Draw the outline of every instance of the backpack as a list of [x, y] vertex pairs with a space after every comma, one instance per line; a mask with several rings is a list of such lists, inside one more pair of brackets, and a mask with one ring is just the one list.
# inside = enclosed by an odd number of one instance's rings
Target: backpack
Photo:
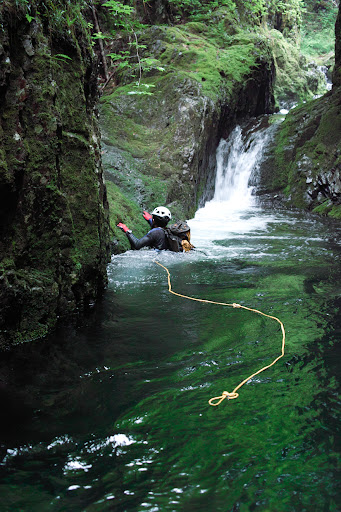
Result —
[[177, 222], [163, 229], [165, 233], [168, 244], [170, 250], [174, 252], [188, 252], [195, 247], [190, 243], [190, 227], [186, 222], [182, 221]]

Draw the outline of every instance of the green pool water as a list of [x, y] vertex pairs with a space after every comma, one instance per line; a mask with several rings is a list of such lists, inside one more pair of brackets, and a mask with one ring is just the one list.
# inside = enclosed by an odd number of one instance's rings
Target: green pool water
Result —
[[[340, 307], [340, 226], [336, 223], [294, 212], [256, 207], [234, 218], [233, 227], [216, 225], [214, 234], [202, 220], [192, 222], [192, 238], [197, 250], [187, 255], [150, 251], [130, 252], [113, 258], [108, 268], [109, 284], [102, 303], [93, 310], [82, 327], [58, 330], [52, 337], [8, 353], [8, 386], [1, 389], [2, 412], [0, 507], [2, 511], [118, 511], [203, 512], [210, 511], [333, 512], [340, 510], [340, 417], [339, 370], [341, 326]], [[276, 365], [252, 379], [239, 390], [239, 397], [212, 408], [207, 401], [225, 390], [231, 391], [244, 379], [280, 355], [282, 335], [278, 323], [248, 311], [190, 301], [168, 294], [167, 273], [153, 262], [156, 258], [170, 270], [174, 292], [219, 302], [235, 302], [280, 318], [286, 329], [286, 352]]]

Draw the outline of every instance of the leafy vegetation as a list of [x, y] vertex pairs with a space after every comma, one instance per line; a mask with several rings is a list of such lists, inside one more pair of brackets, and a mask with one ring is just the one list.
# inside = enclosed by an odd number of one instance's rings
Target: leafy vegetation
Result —
[[204, 1], [194, 0], [169, 0], [169, 3], [174, 20], [179, 21], [179, 22], [187, 18], [192, 21], [206, 21], [215, 11], [221, 7], [224, 7], [229, 13], [234, 14], [236, 10], [236, 3], [232, 0], [208, 0]]
[[320, 65], [326, 65], [330, 66], [332, 62], [334, 54], [335, 39], [334, 35], [335, 29], [335, 22], [338, 10], [336, 2], [329, 0], [304, 0], [303, 23], [301, 33], [301, 51], [307, 58], [315, 61]]
[[[234, 44], [233, 37], [255, 27], [264, 29], [268, 26], [273, 27], [297, 42], [299, 29], [301, 22], [301, 14], [302, 0], [292, 0], [284, 2], [283, 0], [235, 0], [163, 0], [162, 5], [169, 14], [169, 25], [192, 28], [194, 33], [196, 26], [198, 32], [204, 33], [208, 40], [216, 43], [225, 48]], [[142, 78], [152, 71], [163, 71], [163, 62], [156, 58], [151, 49], [140, 41], [147, 26], [143, 21], [143, 16], [139, 10], [139, 2], [128, 1], [124, 3], [114, 0], [108, 0], [100, 6], [103, 13], [103, 7], [111, 14], [105, 16], [108, 29], [106, 35], [101, 32], [93, 34], [94, 39], [105, 38], [108, 44], [115, 51], [109, 51], [107, 55], [110, 61], [111, 74], [116, 78], [116, 83], [125, 85], [130, 81], [132, 89], [131, 94], [151, 94], [151, 90], [146, 87]], [[147, 3], [150, 8], [156, 7]]]

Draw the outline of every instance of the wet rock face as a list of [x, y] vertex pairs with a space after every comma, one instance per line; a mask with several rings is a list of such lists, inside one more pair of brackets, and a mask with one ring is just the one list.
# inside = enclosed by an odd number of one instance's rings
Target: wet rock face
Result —
[[327, 93], [324, 97], [295, 109], [289, 114], [279, 129], [272, 152], [271, 164], [263, 167], [261, 175], [261, 188], [265, 191], [284, 191], [286, 199], [295, 206], [338, 217], [341, 203], [341, 151], [341, 88], [336, 88], [331, 92]]
[[0, 347], [43, 335], [56, 323], [57, 319], [66, 317], [94, 302], [106, 284], [106, 264], [109, 257], [108, 210], [100, 160], [100, 143], [95, 107], [97, 96], [95, 67], [85, 34], [59, 33], [37, 15], [29, 23], [24, 12], [2, 5], [0, 15], [3, 28], [0, 37], [0, 299], [2, 305], [0, 313]]

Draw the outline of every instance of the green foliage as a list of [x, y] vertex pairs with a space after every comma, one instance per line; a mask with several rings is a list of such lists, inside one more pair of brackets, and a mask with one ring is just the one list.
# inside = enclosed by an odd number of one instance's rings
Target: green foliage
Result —
[[48, 325], [43, 325], [38, 323], [36, 327], [31, 330], [20, 331], [16, 331], [13, 333], [11, 333], [11, 341], [13, 345], [16, 345], [34, 341], [40, 339], [44, 337], [48, 334]]
[[108, 10], [110, 14], [110, 18], [111, 36], [117, 34], [115, 33], [120, 32], [121, 36], [123, 34], [128, 34], [132, 35], [134, 31], [136, 31], [144, 28], [144, 25], [140, 21], [136, 14], [135, 8], [131, 6], [116, 0], [109, 0], [102, 4], [102, 7], [104, 7]]
[[341, 219], [341, 205], [334, 205], [331, 209], [328, 214], [328, 216], [337, 219]]
[[[263, 58], [269, 51], [266, 40], [262, 35], [250, 34], [238, 35], [234, 37], [229, 37], [229, 43], [227, 47], [213, 29], [213, 37], [209, 38], [207, 33], [194, 35], [194, 26], [191, 22], [189, 27], [185, 25], [173, 27], [159, 27], [158, 38], [161, 43], [162, 51], [154, 61], [147, 56], [146, 60], [141, 59], [144, 71], [148, 70], [144, 66], [144, 62], [149, 63], [149, 71], [156, 71], [148, 74], [148, 79], [143, 80], [145, 84], [158, 85], [160, 78], [156, 72], [163, 70], [164, 74], [181, 73], [184, 78], [188, 78], [197, 82], [204, 93], [214, 99], [222, 92], [222, 86], [227, 93], [231, 93], [234, 89], [235, 85], [247, 75], [252, 67], [256, 65], [258, 58]], [[143, 35], [146, 46], [152, 45], [151, 38], [155, 37], [154, 30], [149, 35], [146, 30]], [[130, 90], [127, 82], [123, 87], [118, 88], [117, 93], [126, 94]], [[130, 78], [128, 74], [126, 81]]]
[[278, 104], [293, 103], [300, 103], [311, 99], [318, 94], [323, 94], [326, 92], [325, 79], [323, 74], [319, 72], [313, 64], [309, 65], [305, 58], [300, 55], [299, 50], [294, 42], [287, 39], [282, 33], [274, 29], [268, 32], [269, 39], [271, 43], [276, 72], [275, 93], [276, 100]]
[[[161, 70], [158, 62], [150, 57], [141, 58], [139, 53], [147, 47], [139, 43], [137, 35], [137, 30], [142, 30], [144, 26], [135, 15], [134, 8], [116, 0], [108, 0], [102, 5], [109, 10], [111, 17], [112, 34], [104, 36], [101, 32], [93, 34], [93, 40], [114, 38], [119, 30], [127, 40], [124, 47], [107, 55], [111, 60], [111, 67], [116, 75], [121, 73], [123, 70], [130, 73], [131, 77], [137, 77], [138, 81], [133, 84], [130, 94], [150, 95], [149, 86], [141, 83], [143, 71], [149, 71], [153, 68]], [[130, 47], [130, 50], [125, 49]]]
[[[197, 23], [196, 28], [203, 31], [211, 41], [215, 40], [217, 44], [225, 46], [234, 44], [230, 37], [240, 30], [237, 23], [237, 18], [242, 19], [245, 26], [260, 25], [271, 17], [279, 21], [283, 32], [294, 33], [293, 39], [297, 40], [298, 28], [301, 22], [301, 12], [302, 0], [207, 0], [202, 1], [196, 0], [167, 0], [174, 20], [182, 24], [184, 20], [189, 20], [194, 31]], [[115, 52], [110, 53], [111, 67], [119, 82], [128, 83], [130, 74], [130, 81], [138, 80], [139, 88], [142, 77], [147, 75], [152, 71], [160, 71], [164, 69], [164, 59], [157, 59], [148, 53], [148, 49], [137, 40], [137, 30], [147, 28], [140, 24], [136, 17], [136, 13], [130, 2], [123, 4], [116, 0], [112, 0], [102, 4], [112, 13], [112, 23], [114, 28], [113, 37], [120, 31], [121, 36], [129, 38], [124, 45], [117, 45]], [[151, 94], [144, 88], [140, 88], [139, 94]], [[204, 21], [204, 26], [199, 28], [198, 22]], [[203, 81], [207, 80], [205, 75]], [[126, 49], [130, 47], [130, 52]]]
[[231, 13], [235, 13], [236, 5], [233, 0], [208, 0], [204, 1], [194, 0], [169, 0], [169, 4], [171, 8], [175, 20], [180, 21], [182, 17], [188, 18], [194, 21], [200, 21], [205, 20], [209, 22], [209, 19], [213, 12], [222, 7], [227, 8], [225, 9]]
[[108, 36], [103, 34], [102, 32], [95, 32], [97, 33], [93, 33], [92, 37], [93, 41], [93, 45], [94, 44], [96, 40], [102, 39], [104, 40], [108, 39]]
[[317, 2], [310, 0], [304, 0], [303, 22], [301, 34], [301, 52], [308, 58], [315, 61], [321, 65], [329, 65], [334, 53], [335, 39], [335, 23], [338, 11], [338, 7], [332, 2]]
[[243, 13], [243, 17], [249, 17], [251, 22], [255, 21], [259, 23], [261, 22], [267, 11], [266, 6], [265, 0], [237, 0], [237, 6], [239, 11]]
[[114, 18], [116, 25], [125, 27], [128, 19], [130, 15], [134, 12], [134, 8], [121, 2], [114, 0], [109, 0], [102, 4], [103, 6], [108, 8]]
[[302, 0], [206, 0], [167, 0], [175, 21], [182, 22], [185, 20], [196, 21], [205, 21], [206, 23], [214, 25], [216, 20], [212, 19], [212, 15], [217, 13], [219, 9], [224, 8], [225, 13], [234, 16], [238, 13], [238, 17], [247, 25], [259, 25], [271, 16], [278, 16], [283, 18], [286, 24], [292, 27], [295, 25], [299, 26], [301, 18]]
[[269, 12], [277, 13], [281, 15], [285, 20], [286, 24], [290, 27], [299, 26], [301, 25], [302, 18], [303, 0], [271, 0], [268, 8]]
[[146, 57], [141, 59], [141, 64], [144, 71], [150, 71], [154, 69], [160, 71], [164, 71], [164, 68], [160, 65], [160, 61], [159, 60], [152, 57]]
[[38, 23], [43, 22], [44, 26], [48, 26], [49, 33], [58, 33], [58, 37], [72, 34], [75, 35], [75, 29], [77, 29], [77, 37], [80, 37], [80, 31], [84, 37], [90, 37], [88, 21], [86, 20], [88, 9], [88, 4], [87, 0], [78, 0], [74, 1], [70, 0], [2, 0], [1, 7], [7, 8], [11, 12], [14, 8], [19, 21], [21, 13], [30, 24], [34, 19]]
[[64, 54], [56, 54], [51, 57], [52, 58], [58, 60], [60, 60], [64, 62], [71, 61], [72, 61], [72, 58]]

